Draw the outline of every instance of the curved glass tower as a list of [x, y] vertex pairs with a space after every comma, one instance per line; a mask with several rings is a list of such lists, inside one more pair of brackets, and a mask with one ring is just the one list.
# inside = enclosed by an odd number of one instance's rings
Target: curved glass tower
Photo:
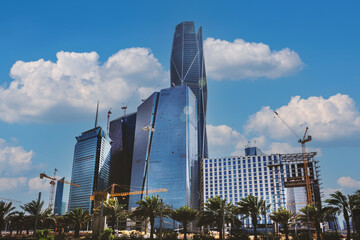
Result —
[[174, 35], [170, 63], [171, 85], [172, 87], [180, 85], [188, 85], [196, 97], [197, 101], [197, 106], [198, 136], [198, 158], [200, 159], [208, 157], [206, 126], [207, 91], [207, 87], [205, 67], [203, 52], [202, 31], [201, 26], [196, 34], [194, 22], [190, 21], [179, 23], [176, 27]]

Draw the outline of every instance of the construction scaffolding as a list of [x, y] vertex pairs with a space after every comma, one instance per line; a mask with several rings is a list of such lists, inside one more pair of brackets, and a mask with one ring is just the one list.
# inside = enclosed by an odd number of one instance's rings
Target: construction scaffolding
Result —
[[[306, 153], [281, 154], [281, 163], [287, 167], [287, 173], [284, 178], [284, 184], [285, 188], [303, 187], [307, 187], [306, 184], [306, 173], [308, 173], [308, 178], [310, 182], [310, 187], [312, 199], [311, 198], [312, 202], [317, 203], [321, 202], [321, 189], [320, 182], [321, 178], [319, 162], [315, 158], [318, 152], [310, 152]], [[305, 171], [304, 165], [304, 156], [307, 161], [307, 171]]]

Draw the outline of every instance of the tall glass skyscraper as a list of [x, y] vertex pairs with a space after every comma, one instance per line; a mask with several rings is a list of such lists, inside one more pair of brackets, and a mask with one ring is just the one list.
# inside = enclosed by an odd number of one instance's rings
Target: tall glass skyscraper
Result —
[[[197, 141], [197, 117], [196, 98], [192, 91], [185, 85], [175, 87], [161, 90], [160, 92], [155, 93], [142, 103], [138, 108], [136, 125], [134, 150], [131, 179], [131, 191], [146, 190], [146, 160], [149, 153], [149, 189], [167, 188], [168, 192], [153, 193], [148, 195], [158, 195], [163, 199], [165, 203], [169, 204], [175, 209], [185, 205], [198, 209], [199, 207], [199, 173]], [[138, 206], [135, 203], [144, 196], [138, 195], [131, 195], [129, 203], [130, 208]], [[156, 130], [150, 133], [143, 130], [144, 126], [150, 126]]]
[[[54, 214], [57, 215], [64, 215], [65, 213], [65, 208], [66, 202], [63, 202], [64, 187], [64, 183], [59, 181], [57, 181], [56, 186], [55, 202], [54, 205]], [[63, 181], [66, 179], [64, 178], [60, 179]]]
[[[125, 115], [110, 122], [109, 136], [112, 140], [111, 148], [110, 177], [110, 184], [114, 183], [119, 185], [115, 185], [115, 192], [120, 193], [125, 192], [129, 192], [131, 173], [133, 153], [134, 147], [134, 142], [136, 119], [136, 113]], [[128, 205], [129, 196], [118, 198], [119, 203]]]
[[90, 197], [95, 190], [100, 191], [104, 190], [108, 187], [109, 183], [110, 157], [110, 139], [101, 127], [97, 127], [81, 134], [81, 136], [76, 137], [77, 142], [75, 146], [72, 173], [72, 182], [81, 186], [82, 187], [71, 186], [70, 190], [68, 210], [70, 211], [76, 208], [81, 208], [90, 212], [92, 209], [92, 204], [90, 200]]
[[194, 22], [190, 21], [179, 23], [176, 27], [174, 35], [170, 63], [171, 85], [172, 87], [180, 85], [188, 85], [197, 98], [197, 110], [198, 132], [198, 155], [199, 159], [206, 158], [208, 157], [206, 126], [207, 93], [207, 84], [203, 51], [202, 32], [201, 26], [196, 34]]

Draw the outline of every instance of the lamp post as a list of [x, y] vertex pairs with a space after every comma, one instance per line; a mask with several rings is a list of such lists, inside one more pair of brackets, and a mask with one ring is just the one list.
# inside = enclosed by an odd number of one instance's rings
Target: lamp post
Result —
[[143, 130], [149, 133], [149, 141], [147, 154], [146, 165], [146, 196], [148, 196], [148, 182], [149, 176], [148, 178], [149, 163], [149, 159], [151, 147], [152, 139], [152, 133], [156, 130], [150, 126], [150, 123], [149, 125], [142, 128], [142, 130]]
[[[148, 196], [148, 184], [149, 178], [148, 174], [149, 166], [149, 160], [151, 147], [152, 139], [152, 134], [155, 130], [156, 129], [152, 128], [150, 124], [149, 125], [142, 128], [144, 131], [148, 132], [149, 136], [148, 135], [149, 141], [147, 153], [146, 164], [146, 173], [145, 171], [146, 177], [146, 196]], [[147, 220], [145, 220], [145, 235], [147, 231]]]

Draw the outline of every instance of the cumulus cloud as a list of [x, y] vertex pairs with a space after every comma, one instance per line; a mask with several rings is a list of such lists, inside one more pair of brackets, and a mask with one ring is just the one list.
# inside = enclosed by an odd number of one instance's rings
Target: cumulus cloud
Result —
[[[348, 96], [339, 93], [326, 99], [322, 97], [310, 97], [307, 99], [302, 99], [298, 96], [292, 97], [288, 104], [277, 109], [276, 110], [284, 121], [302, 137], [305, 126], [309, 126], [312, 135], [316, 140], [323, 141], [329, 141], [338, 138], [346, 138], [351, 137], [360, 133], [360, 114], [353, 99]], [[273, 111], [268, 105], [250, 117], [245, 127], [247, 132], [261, 133], [274, 139], [281, 139], [292, 134], [283, 123], [275, 117]]]
[[210, 157], [223, 156], [228, 154], [234, 151], [235, 146], [240, 146], [244, 147], [247, 142], [246, 138], [238, 132], [230, 127], [226, 125], [220, 125], [216, 126], [212, 125], [207, 125], [207, 133], [209, 148], [210, 154], [209, 152]]
[[241, 39], [237, 39], [232, 42], [213, 38], [209, 38], [204, 41], [204, 51], [206, 62], [207, 73], [210, 78], [217, 80], [239, 80], [247, 78], [253, 78], [264, 77], [272, 79], [290, 75], [296, 73], [301, 70], [304, 65], [298, 54], [289, 48], [285, 48], [279, 51], [271, 50], [269, 46], [263, 43], [246, 42]]
[[[300, 145], [294, 146], [288, 143], [284, 142], [273, 142], [269, 140], [269, 139], [262, 135], [255, 137], [248, 137], [242, 134], [229, 126], [223, 124], [218, 126], [212, 125], [207, 125], [207, 132], [209, 148], [209, 153], [210, 157], [226, 156], [230, 155], [235, 156], [244, 156], [244, 148], [247, 146], [254, 146], [258, 147], [265, 153], [270, 154], [274, 154], [278, 153], [281, 154], [301, 152], [301, 148]], [[318, 149], [314, 149], [310, 148], [309, 151], [321, 151]]]
[[29, 179], [28, 184], [29, 190], [44, 191], [49, 190], [50, 185], [48, 181], [45, 179], [41, 179], [38, 177], [33, 178]]
[[14, 146], [8, 143], [3, 139], [0, 138], [0, 175], [4, 175], [7, 176], [28, 170], [31, 168], [32, 163], [32, 159], [34, 155], [34, 152], [30, 150], [31, 151], [27, 151], [21, 146]]
[[99, 64], [99, 56], [96, 52], [80, 53], [58, 51], [56, 62], [41, 60], [30, 62], [17, 61], [11, 69], [10, 75], [13, 80], [8, 87], [0, 87], [0, 119], [10, 123], [28, 121], [55, 121], [64, 120], [93, 113], [97, 100], [100, 100], [102, 106], [118, 108], [130, 98], [140, 84], [140, 88], [136, 94], [138, 99], [146, 97], [157, 87], [165, 85], [168, 75], [148, 48], [129, 48], [121, 50], [108, 58], [104, 64]]
[[0, 178], [0, 192], [6, 191], [10, 191], [17, 188], [24, 186], [26, 183], [27, 178], [23, 177], [2, 177], [4, 178]]
[[360, 188], [360, 181], [358, 181], [348, 176], [346, 177], [340, 177], [337, 181], [338, 185], [345, 188]]

